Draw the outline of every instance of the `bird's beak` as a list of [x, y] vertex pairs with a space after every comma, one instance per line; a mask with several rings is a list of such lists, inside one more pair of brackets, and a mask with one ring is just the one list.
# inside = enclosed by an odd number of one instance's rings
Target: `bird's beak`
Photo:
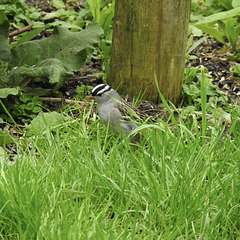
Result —
[[90, 95], [88, 99], [88, 100], [92, 100], [96, 98], [95, 97], [91, 95]]

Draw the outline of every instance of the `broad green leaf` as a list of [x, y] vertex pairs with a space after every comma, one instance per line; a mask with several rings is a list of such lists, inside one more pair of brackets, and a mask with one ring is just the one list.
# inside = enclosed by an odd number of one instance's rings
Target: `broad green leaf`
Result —
[[58, 126], [56, 125], [63, 124], [68, 118], [59, 113], [56, 112], [46, 113], [41, 112], [36, 118], [32, 120], [31, 124], [27, 126], [26, 131], [26, 136], [30, 136], [34, 135], [36, 136], [40, 136], [48, 129], [52, 131], [54, 131], [54, 127], [56, 127]]
[[36, 81], [49, 79], [48, 80], [50, 84], [54, 84], [53, 91], [57, 91], [61, 84], [73, 74], [73, 71], [78, 71], [83, 65], [87, 57], [87, 49], [92, 48], [100, 41], [103, 31], [101, 27], [97, 24], [92, 24], [80, 32], [71, 32], [67, 29], [62, 27], [56, 27], [51, 37], [45, 39], [26, 42], [12, 48], [12, 52], [13, 56], [11, 62], [12, 71], [9, 75], [9, 86], [21, 86], [22, 90], [26, 92], [29, 89], [27, 85], [31, 80]]
[[17, 95], [19, 93], [20, 89], [19, 87], [14, 87], [16, 88], [4, 88], [0, 89], [0, 98], [7, 98], [9, 94], [10, 95]]
[[9, 78], [8, 63], [4, 61], [1, 61], [0, 59], [0, 89], [3, 88], [7, 87], [8, 85]]
[[87, 3], [92, 14], [94, 21], [99, 24], [100, 22], [100, 12], [101, 4], [101, 0], [86, 0]]
[[82, 67], [84, 63], [82, 55], [84, 49], [91, 48], [100, 41], [103, 33], [102, 29], [99, 25], [95, 24], [91, 24], [86, 29], [79, 32], [71, 32], [67, 29], [62, 27], [56, 27], [51, 37], [42, 40], [26, 42], [15, 47], [12, 50], [13, 57], [11, 63], [12, 67], [26, 65], [30, 66], [35, 65], [44, 60], [49, 59], [53, 59], [55, 58], [61, 61], [66, 65], [69, 70], [74, 71], [78, 71]]
[[[42, 61], [38, 64], [31, 67], [26, 66], [26, 65], [14, 68], [9, 76], [9, 84], [13, 86], [17, 86], [18, 85], [22, 86], [26, 85], [24, 81], [28, 82], [30, 77], [31, 78], [37, 78], [38, 80], [42, 78], [48, 79], [51, 84], [53, 84], [57, 83], [56, 89], [57, 87], [63, 83], [63, 81], [68, 79], [74, 73], [71, 71], [69, 71], [65, 64], [61, 61], [57, 59], [47, 59]], [[84, 52], [80, 55], [83, 56], [83, 61], [85, 60], [86, 56], [85, 50], [83, 50]]]
[[[18, 45], [31, 40], [32, 39], [42, 32], [45, 28], [46, 27], [42, 27], [40, 28], [36, 28], [30, 31], [26, 32], [23, 35], [22, 33], [22, 37], [17, 41], [15, 45]], [[13, 46], [12, 44], [11, 46]]]
[[60, 9], [64, 8], [65, 6], [64, 2], [61, 0], [52, 0], [52, 4], [55, 8]]
[[[190, 54], [193, 50], [199, 46], [202, 42], [208, 38], [209, 37], [203, 37], [201, 38], [195, 42], [193, 43], [191, 47], [189, 46], [187, 47], [188, 51], [187, 49], [186, 55]], [[194, 36], [192, 35], [191, 35], [192, 37]]]
[[233, 0], [232, 3], [233, 8], [235, 8], [240, 7], [240, 1], [238, 0]]
[[226, 44], [225, 40], [224, 39], [224, 34], [220, 31], [212, 26], [209, 26], [205, 24], [201, 24], [203, 25], [196, 25], [196, 27], [200, 29], [206, 33], [207, 33], [213, 36], [215, 39], [224, 44]]
[[9, 24], [6, 17], [4, 13], [0, 11], [0, 60], [7, 61], [11, 58], [10, 46], [8, 42], [9, 26]]
[[205, 17], [201, 20], [196, 23], [195, 24], [196, 28], [197, 27], [200, 25], [207, 24], [213, 22], [217, 22], [215, 21], [226, 19], [231, 17], [240, 16], [240, 7], [238, 7], [227, 11], [221, 12], [214, 14], [211, 15], [207, 17]]
[[238, 27], [237, 29], [235, 26], [237, 22], [237, 19], [235, 18], [228, 18], [225, 22], [225, 32], [228, 39], [234, 51], [235, 49], [237, 40], [238, 40], [240, 32], [240, 28]]
[[109, 32], [112, 32], [111, 23], [112, 25], [112, 20], [114, 16], [114, 6], [115, 4], [113, 3], [109, 5], [110, 6], [104, 7], [101, 11], [101, 13], [99, 21], [100, 26], [102, 27], [105, 33], [105, 36], [109, 35]]
[[[10, 135], [8, 131], [3, 131], [5, 130], [0, 129], [0, 145], [12, 143], [14, 142], [14, 139], [12, 135]], [[3, 152], [4, 154], [2, 147], [0, 147], [0, 159], [4, 157], [4, 156]]]
[[221, 4], [224, 8], [228, 9], [232, 9], [232, 0], [218, 0], [218, 4]]

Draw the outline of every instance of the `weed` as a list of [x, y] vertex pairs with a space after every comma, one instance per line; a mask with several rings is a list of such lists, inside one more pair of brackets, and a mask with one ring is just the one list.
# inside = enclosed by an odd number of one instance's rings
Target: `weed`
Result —
[[81, 85], [81, 86], [76, 88], [77, 95], [76, 96], [77, 99], [81, 100], [85, 98], [90, 95], [92, 87], [91, 86]]
[[[6, 102], [5, 98], [2, 100], [2, 104], [4, 104], [4, 108], [5, 110], [1, 113], [0, 117], [6, 121], [11, 122], [9, 123], [21, 122], [25, 122], [27, 123], [37, 116], [38, 113], [42, 111], [43, 107], [43, 103], [42, 102], [39, 98], [38, 96], [31, 96], [23, 94], [21, 94], [20, 97], [9, 97]], [[16, 120], [14, 121], [13, 122], [13, 118]]]
[[240, 6], [236, 4], [232, 5], [232, 1], [220, 1], [220, 5], [225, 7], [229, 10], [228, 11], [224, 11], [212, 14], [212, 15], [203, 18], [195, 23], [194, 26], [209, 34], [215, 38], [215, 39], [224, 44], [227, 45], [225, 38], [227, 38], [231, 46], [233, 51], [235, 51], [238, 46], [236, 45], [239, 38], [240, 32], [240, 25], [238, 19], [239, 19], [238, 15], [239, 15]]

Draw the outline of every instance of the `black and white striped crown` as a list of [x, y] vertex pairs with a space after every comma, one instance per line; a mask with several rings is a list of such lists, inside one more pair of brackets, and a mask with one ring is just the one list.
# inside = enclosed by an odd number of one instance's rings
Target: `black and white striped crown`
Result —
[[100, 84], [98, 85], [92, 89], [91, 94], [93, 96], [100, 96], [104, 93], [110, 90], [112, 88], [108, 85], [104, 84]]

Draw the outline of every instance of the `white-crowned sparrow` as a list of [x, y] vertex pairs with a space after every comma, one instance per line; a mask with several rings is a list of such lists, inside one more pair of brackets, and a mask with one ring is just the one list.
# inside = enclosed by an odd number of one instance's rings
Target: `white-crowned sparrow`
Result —
[[98, 106], [98, 114], [105, 125], [109, 124], [110, 128], [115, 132], [118, 133], [122, 130], [124, 133], [128, 134], [138, 126], [135, 123], [131, 122], [131, 117], [138, 118], [145, 118], [145, 114], [141, 112], [137, 109], [130, 105], [128, 102], [124, 101], [116, 91], [108, 85], [104, 84], [100, 84], [93, 88], [89, 100], [96, 99]]

